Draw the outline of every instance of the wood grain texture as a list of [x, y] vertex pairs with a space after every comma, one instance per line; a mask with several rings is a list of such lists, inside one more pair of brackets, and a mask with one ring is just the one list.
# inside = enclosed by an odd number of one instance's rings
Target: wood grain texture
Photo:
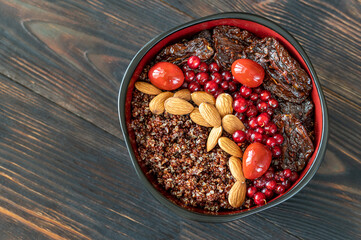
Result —
[[[359, 176], [361, 169], [360, 151], [361, 127], [361, 56], [361, 1], [250, 1], [182, 1], [168, 0], [146, 1], [101, 1], [97, 0], [81, 1], [0, 0], [0, 234], [0, 239], [236, 239], [361, 239], [361, 180]], [[279, 206], [240, 220], [222, 224], [199, 223], [180, 218], [161, 205], [144, 189], [133, 170], [121, 136], [116, 110], [116, 97], [122, 75], [133, 55], [148, 41], [157, 34], [186, 21], [211, 14], [226, 11], [244, 11], [260, 14], [277, 22], [296, 37], [309, 55], [321, 81], [329, 108], [330, 126], [330, 139], [325, 159], [313, 180], [297, 195]]]

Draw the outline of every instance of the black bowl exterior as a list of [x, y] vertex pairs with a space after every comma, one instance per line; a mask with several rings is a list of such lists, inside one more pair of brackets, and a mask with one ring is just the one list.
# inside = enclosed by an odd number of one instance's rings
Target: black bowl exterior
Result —
[[[124, 74], [118, 96], [118, 111], [120, 123], [126, 145], [131, 158], [132, 163], [135, 169], [137, 174], [146, 187], [157, 200], [177, 214], [181, 216], [192, 220], [208, 222], [224, 222], [237, 219], [259, 212], [277, 205], [283, 202], [291, 197], [301, 190], [312, 178], [318, 169], [323, 159], [326, 149], [328, 134], [328, 117], [327, 108], [320, 84], [315, 71], [307, 55], [301, 46], [294, 37], [281, 27], [273, 22], [257, 15], [246, 13], [230, 12], [232, 13], [225, 13], [217, 14], [205, 17], [183, 24], [159, 35], [150, 41], [142, 48], [137, 53], [130, 63]], [[306, 63], [314, 82], [320, 102], [322, 113], [322, 132], [319, 147], [313, 162], [308, 171], [299, 182], [283, 195], [263, 206], [254, 208], [250, 210], [234, 214], [218, 215], [203, 214], [190, 211], [179, 206], [172, 202], [160, 193], [153, 186], [148, 180], [142, 171], [138, 163], [134, 152], [131, 145], [127, 128], [125, 113], [125, 105], [128, 86], [134, 71], [141, 60], [148, 51], [159, 42], [166, 37], [180, 30], [191, 26], [197, 24], [218, 19], [240, 19], [255, 22], [273, 30], [286, 39], [298, 52]]]

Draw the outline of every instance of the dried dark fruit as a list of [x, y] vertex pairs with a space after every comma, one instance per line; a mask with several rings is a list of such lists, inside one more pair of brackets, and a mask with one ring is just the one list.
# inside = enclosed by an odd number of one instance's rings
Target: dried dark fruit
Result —
[[284, 169], [290, 169], [293, 171], [301, 171], [305, 166], [307, 162], [314, 150], [313, 144], [300, 120], [299, 120], [292, 114], [279, 114], [274, 117], [274, 121], [284, 138], [284, 142], [282, 146], [282, 153], [281, 157], [273, 161], [273, 165], [279, 168]]
[[224, 70], [230, 70], [232, 63], [237, 59], [241, 58], [243, 50], [253, 42], [257, 38], [252, 34], [246, 30], [242, 30], [236, 27], [230, 26], [216, 26], [213, 31], [213, 39], [215, 51], [214, 59], [220, 67]]
[[264, 87], [281, 99], [292, 102], [299, 103], [303, 102], [309, 95], [312, 89], [312, 82], [305, 70], [301, 68], [300, 64], [290, 56], [286, 49], [275, 39], [270, 37], [267, 37], [260, 40], [255, 41], [244, 51], [247, 57], [259, 63], [267, 71], [269, 76], [264, 81]]
[[176, 64], [184, 64], [190, 56], [198, 56], [202, 61], [206, 61], [212, 57], [214, 53], [214, 51], [209, 42], [204, 38], [197, 38], [192, 40], [174, 44], [167, 47], [162, 50], [155, 58], [156, 62], [165, 61], [170, 62]]

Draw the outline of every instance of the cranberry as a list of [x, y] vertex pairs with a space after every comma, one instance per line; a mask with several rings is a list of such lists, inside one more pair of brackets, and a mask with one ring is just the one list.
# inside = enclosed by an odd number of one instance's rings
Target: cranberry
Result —
[[270, 116], [266, 113], [261, 113], [257, 118], [257, 122], [260, 127], [263, 127], [269, 123], [271, 119], [270, 120]]
[[253, 92], [258, 93], [256, 94], [260, 94], [262, 90], [260, 87], [256, 87], [258, 88], [253, 88]]
[[273, 123], [271, 122], [267, 124], [264, 127], [265, 133], [270, 136], [273, 136], [277, 131], [277, 126]]
[[183, 89], [189, 88], [188, 87], [188, 83], [184, 81], [181, 87]]
[[264, 133], [264, 129], [260, 127], [256, 127], [255, 129], [255, 133], [256, 132], [263, 134]]
[[215, 72], [211, 74], [211, 80], [215, 81], [218, 85], [219, 84], [222, 82], [222, 78], [220, 73], [216, 72]]
[[277, 158], [281, 156], [282, 152], [280, 147], [278, 146], [274, 146], [272, 150], [272, 153], [273, 157]]
[[268, 108], [268, 104], [266, 102], [260, 101], [257, 105], [257, 107], [258, 111], [263, 112], [267, 110]]
[[245, 115], [241, 113], [237, 112], [233, 115], [237, 116], [243, 123], [245, 120]]
[[235, 92], [237, 90], [237, 86], [235, 82], [229, 82], [229, 87], [228, 88], [229, 92]]
[[291, 182], [295, 182], [299, 177], [298, 173], [294, 171], [292, 171], [291, 176], [290, 175], [289, 179]]
[[186, 64], [182, 66], [182, 71], [185, 72], [191, 70], [187, 64]]
[[276, 142], [274, 138], [270, 137], [266, 140], [266, 145], [272, 148], [275, 146], [276, 146]]
[[258, 94], [256, 93], [252, 93], [249, 98], [250, 98], [250, 100], [254, 101], [254, 102], [258, 100]]
[[261, 192], [258, 192], [254, 194], [254, 200], [255, 204], [260, 206], [265, 204], [266, 203], [266, 199], [265, 194]]
[[285, 188], [285, 190], [289, 189], [291, 186], [291, 182], [289, 180], [285, 180], [280, 184], [283, 185]]
[[263, 135], [261, 133], [255, 132], [254, 132], [252, 136], [253, 141], [256, 142], [262, 142], [263, 138]]
[[195, 81], [192, 82], [188, 84], [188, 88], [191, 92], [195, 92], [200, 91], [200, 89], [201, 87], [199, 83]]
[[249, 141], [253, 142], [252, 138], [252, 134], [253, 135], [255, 131], [251, 129], [248, 129], [245, 131], [247, 136], [248, 141]]
[[243, 97], [247, 98], [251, 95], [252, 91], [251, 88], [245, 87], [247, 86], [243, 86], [240, 88], [240, 92]]
[[197, 56], [193, 56], [189, 57], [189, 58], [187, 62], [187, 64], [191, 69], [195, 69], [199, 67], [201, 63], [201, 61], [199, 57]]
[[246, 114], [248, 117], [255, 116], [257, 115], [257, 110], [256, 106], [252, 104], [253, 105], [249, 105], [248, 107], [248, 111], [247, 109]]
[[276, 187], [277, 186], [277, 182], [274, 180], [270, 180], [266, 182], [266, 188], [273, 191]]
[[271, 94], [269, 91], [265, 90], [264, 90], [262, 91], [261, 91], [260, 95], [260, 99], [263, 101], [267, 101], [269, 98], [270, 100]]
[[284, 180], [284, 178], [283, 171], [278, 171], [280, 172], [276, 172], [275, 176], [275, 180], [279, 182], [285, 181]]
[[247, 188], [247, 196], [250, 198], [252, 198], [257, 191], [257, 188], [253, 186], [251, 186]]
[[216, 62], [214, 62], [210, 64], [209, 67], [209, 71], [213, 73], [216, 72], [217, 72], [221, 69], [220, 68]]
[[194, 80], [195, 79], [195, 75], [196, 75], [194, 71], [190, 70], [189, 70], [185, 72], [185, 80], [186, 82], [190, 82]]
[[278, 101], [276, 99], [272, 98], [271, 97], [268, 101], [268, 105], [273, 109], [277, 108], [278, 106]]
[[284, 137], [280, 134], [276, 134], [272, 137], [275, 139], [276, 144], [281, 145], [283, 143], [284, 139]]
[[222, 90], [224, 89], [218, 89], [214, 94], [215, 99], [216, 98], [225, 91]]
[[232, 95], [232, 96], [234, 100], [238, 98], [242, 98], [241, 93], [237, 91], [238, 92], [234, 92]]
[[221, 74], [224, 80], [226, 81], [230, 81], [232, 79], [232, 75], [231, 72], [227, 71], [223, 71]]
[[286, 189], [285, 188], [283, 185], [279, 184], [278, 184], [275, 189], [274, 191], [276, 194], [280, 194], [284, 193]]
[[216, 82], [212, 81], [208, 81], [205, 85], [204, 90], [205, 88], [205, 91], [213, 95], [214, 94], [215, 94], [218, 89], [218, 84]]
[[222, 81], [220, 85], [220, 86], [223, 90], [227, 90], [229, 86], [229, 83], [226, 81]]
[[269, 199], [271, 199], [273, 196], [273, 191], [266, 188], [262, 190], [262, 193], [264, 193], [266, 198]]
[[241, 97], [236, 99], [235, 99], [233, 103], [233, 109], [237, 112], [242, 113], [246, 111], [248, 107], [248, 101]]
[[264, 178], [261, 177], [256, 179], [253, 181], [254, 186], [259, 189], [260, 189], [264, 188], [266, 183]]
[[237, 143], [243, 143], [246, 139], [247, 137], [245, 132], [241, 130], [238, 130], [234, 132], [232, 136], [234, 141]]
[[[255, 129], [258, 127], [257, 119], [254, 117], [250, 117], [248, 120], [248, 124], [250, 128]], [[257, 130], [256, 132], [258, 132]]]
[[270, 167], [270, 170], [269, 168], [263, 176], [267, 179], [273, 179], [274, 177], [274, 172]]
[[284, 177], [289, 178], [291, 176], [292, 172], [290, 169], [284, 169], [283, 173], [284, 175]]
[[200, 72], [207, 72], [208, 70], [208, 65], [204, 62], [200, 63], [200, 64], [198, 68]]
[[209, 78], [209, 77], [208, 73], [202, 72], [201, 72], [197, 74], [195, 80], [196, 78], [196, 80], [200, 85], [204, 85], [208, 82]]
[[274, 113], [272, 109], [267, 109], [266, 112], [270, 117], [274, 114], [272, 113]]

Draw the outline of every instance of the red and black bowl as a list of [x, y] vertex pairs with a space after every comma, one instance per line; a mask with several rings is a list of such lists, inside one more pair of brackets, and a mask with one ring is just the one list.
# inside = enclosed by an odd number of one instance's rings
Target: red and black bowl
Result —
[[[161, 34], [150, 41], [135, 55], [128, 67], [123, 77], [118, 97], [118, 108], [120, 123], [124, 138], [126, 144], [134, 167], [139, 177], [151, 194], [164, 205], [181, 216], [194, 220], [210, 222], [223, 222], [238, 219], [259, 212], [277, 205], [293, 196], [303, 188], [311, 179], [318, 169], [323, 159], [326, 149], [328, 134], [328, 118], [326, 105], [320, 84], [315, 71], [307, 55], [301, 46], [292, 35], [275, 23], [267, 19], [256, 15], [245, 13], [222, 13], [201, 18], [181, 25]], [[300, 173], [300, 177], [287, 192], [269, 201], [266, 205], [245, 210], [221, 210], [215, 213], [197, 208], [189, 207], [185, 206], [161, 187], [157, 185], [153, 176], [146, 174], [146, 168], [142, 162], [138, 160], [139, 156], [137, 150], [134, 133], [130, 127], [131, 115], [131, 102], [134, 85], [140, 74], [147, 63], [151, 61], [162, 48], [181, 39], [189, 37], [203, 30], [213, 28], [218, 25], [232, 25], [247, 30], [260, 37], [272, 36], [276, 38], [302, 66], [309, 75], [312, 80], [313, 88], [311, 95], [315, 106], [315, 150], [304, 170]]]

